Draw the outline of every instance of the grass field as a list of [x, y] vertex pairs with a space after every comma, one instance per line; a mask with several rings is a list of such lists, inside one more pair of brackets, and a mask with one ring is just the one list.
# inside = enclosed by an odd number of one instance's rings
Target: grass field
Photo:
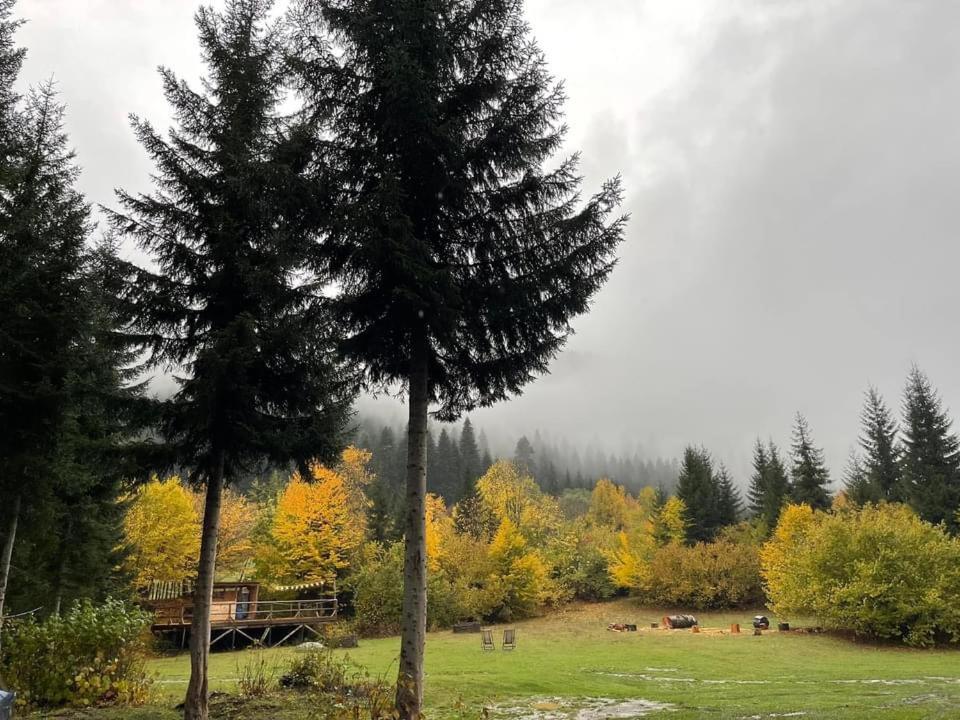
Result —
[[[690, 718], [746, 718], [801, 717], [806, 720], [845, 718], [960, 718], [960, 650], [916, 650], [893, 646], [865, 645], [830, 636], [769, 631], [756, 638], [747, 624], [752, 613], [700, 614], [701, 626], [728, 629], [731, 622], [740, 622], [746, 631], [741, 635], [644, 630], [634, 633], [614, 633], [605, 629], [610, 622], [632, 622], [644, 627], [664, 613], [622, 602], [572, 607], [539, 619], [518, 623], [518, 648], [512, 652], [482, 653], [478, 635], [430, 634], [427, 646], [425, 700], [428, 718], [477, 717], [488, 707], [490, 718], [508, 720], [559, 720], [588, 708], [579, 720], [642, 716], [686, 720]], [[185, 655], [151, 661], [159, 685], [156, 704], [135, 710], [94, 711], [72, 716], [100, 720], [171, 720], [179, 715], [173, 709], [186, 687], [188, 660]], [[215, 712], [213, 717], [299, 719], [320, 717], [303, 696], [290, 693], [244, 706], [231, 701]], [[359, 648], [343, 652], [374, 675], [395, 676], [398, 639], [364, 640]], [[234, 693], [239, 666], [248, 660], [251, 650], [212, 656], [213, 689]], [[266, 651], [271, 661], [281, 664], [295, 651], [287, 648]], [[638, 699], [668, 705], [643, 716]]]

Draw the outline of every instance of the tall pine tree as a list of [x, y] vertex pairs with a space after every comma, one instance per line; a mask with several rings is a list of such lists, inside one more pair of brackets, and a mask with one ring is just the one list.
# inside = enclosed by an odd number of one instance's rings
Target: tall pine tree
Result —
[[687, 543], [706, 542], [713, 540], [721, 523], [719, 499], [720, 494], [714, 471], [712, 459], [705, 449], [688, 446], [684, 451], [676, 494], [685, 503], [686, 537]]
[[862, 467], [865, 484], [859, 487], [864, 498], [876, 502], [881, 500], [900, 501], [904, 499], [901, 475], [900, 454], [897, 425], [880, 394], [873, 386], [867, 391], [863, 410], [861, 414], [862, 432], [859, 443], [864, 452]]
[[49, 521], [52, 497], [63, 462], [62, 438], [71, 401], [70, 385], [90, 332], [86, 239], [90, 230], [89, 207], [74, 186], [78, 172], [63, 129], [64, 112], [50, 83], [30, 92], [13, 134], [17, 139], [0, 198], [0, 412], [0, 489], [5, 525], [3, 552], [0, 558], [0, 614], [2, 618], [20, 518], [30, 518], [29, 527]]
[[790, 497], [793, 502], [807, 504], [816, 509], [827, 509], [830, 505], [830, 495], [828, 490], [829, 474], [824, 461], [822, 450], [814, 446], [807, 421], [801, 413], [796, 414], [792, 451], [793, 455], [792, 480], [790, 490]]
[[529, 474], [533, 474], [535, 469], [535, 451], [532, 444], [525, 435], [520, 437], [516, 444], [513, 461], [521, 473]]
[[878, 502], [882, 499], [877, 491], [877, 487], [869, 481], [861, 458], [855, 451], [851, 450], [844, 472], [844, 484], [846, 496], [857, 505], [861, 505]]
[[767, 483], [769, 462], [766, 448], [758, 437], [754, 446], [752, 462], [753, 472], [751, 476], [747, 497], [749, 511], [753, 517], [765, 517], [767, 489]]
[[462, 485], [458, 499], [468, 497], [474, 492], [477, 479], [482, 475], [480, 452], [472, 424], [468, 416], [464, 421], [459, 440], [459, 453], [462, 475]]
[[323, 291], [327, 278], [306, 272], [314, 239], [312, 217], [325, 199], [316, 195], [314, 177], [318, 116], [313, 112], [284, 115], [281, 108], [289, 78], [281, 33], [268, 19], [270, 0], [229, 0], [222, 12], [202, 7], [195, 16], [208, 75], [200, 92], [161, 69], [166, 96], [178, 126], [165, 138], [148, 123], [134, 118], [136, 135], [155, 163], [157, 191], [150, 195], [118, 194], [123, 211], [110, 213], [115, 230], [136, 239], [157, 268], [130, 267], [124, 295], [129, 304], [129, 332], [149, 355], [148, 366], [178, 368], [178, 390], [163, 406], [161, 433], [175, 462], [188, 469], [193, 480], [207, 487], [191, 634], [191, 673], [184, 709], [186, 720], [207, 719], [210, 619], [221, 496], [225, 486], [263, 459], [282, 464], [334, 457], [341, 445], [341, 434], [351, 399], [348, 383], [331, 359], [332, 328], [327, 318]]
[[[328, 241], [317, 250], [340, 282], [339, 306], [349, 330], [342, 347], [348, 357], [362, 365], [371, 386], [403, 382], [409, 399], [409, 446], [403, 624], [397, 690], [397, 711], [404, 719], [420, 717], [426, 623], [425, 502], [425, 436], [430, 404], [445, 422], [514, 395], [548, 367], [570, 334], [570, 318], [584, 313], [613, 268], [625, 220], [610, 218], [622, 199], [618, 180], [606, 182], [598, 194], [580, 204], [576, 156], [545, 170], [563, 145], [562, 88], [549, 77], [544, 57], [531, 37], [517, 0], [441, 0], [425, 3], [367, 0], [307, 0], [300, 50], [304, 83], [321, 109], [332, 100], [338, 111], [329, 137], [341, 194], [330, 219]], [[339, 51], [333, 55], [326, 27]]]
[[952, 423], [942, 405], [941, 401], [926, 375], [915, 365], [908, 376], [903, 403], [903, 454], [902, 458], [903, 488], [905, 498], [923, 519], [933, 523], [945, 522], [952, 532], [957, 530], [956, 512], [960, 504], [960, 442], [952, 430]]
[[718, 494], [717, 509], [718, 523], [720, 527], [732, 525], [738, 522], [743, 508], [743, 503], [738, 490], [735, 486], [725, 466], [722, 463], [717, 471], [715, 480]]
[[16, 0], [0, 0], [0, 192], [8, 197], [10, 192], [21, 139], [18, 106], [19, 97], [15, 87], [25, 55], [25, 50], [17, 46], [15, 36], [17, 30], [22, 23], [12, 17]]
[[772, 531], [778, 520], [780, 511], [789, 496], [789, 479], [779, 450], [771, 439], [765, 447], [758, 438], [754, 447], [753, 468], [748, 495], [749, 509], [752, 516], [763, 521], [767, 529]]

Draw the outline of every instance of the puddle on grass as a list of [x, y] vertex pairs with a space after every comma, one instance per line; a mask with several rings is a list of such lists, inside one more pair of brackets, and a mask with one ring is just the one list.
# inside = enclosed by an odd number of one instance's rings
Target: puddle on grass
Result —
[[823, 684], [901, 686], [941, 684], [960, 684], [960, 678], [937, 676], [927, 676], [920, 678], [885, 679], [879, 678], [804, 680], [791, 677], [771, 679], [703, 679], [673, 676], [657, 676], [653, 672], [674, 672], [676, 669], [656, 668], [645, 668], [646, 672], [605, 671], [583, 668], [582, 671], [597, 675], [621, 679], [627, 679], [644, 682], [681, 683], [715, 685], [765, 685], [769, 684], [788, 685]]
[[644, 717], [654, 712], [671, 709], [671, 704], [636, 698], [631, 699], [595, 698], [543, 697], [533, 699], [527, 704], [507, 704], [497, 705], [487, 708], [491, 717], [513, 720], [627, 720]]

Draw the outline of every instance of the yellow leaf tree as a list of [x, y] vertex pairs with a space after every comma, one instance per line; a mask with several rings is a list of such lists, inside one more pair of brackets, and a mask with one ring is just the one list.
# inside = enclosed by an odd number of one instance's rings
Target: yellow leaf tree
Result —
[[342, 569], [348, 566], [350, 556], [362, 545], [364, 524], [363, 516], [351, 511], [347, 482], [342, 474], [317, 463], [311, 469], [311, 481], [307, 482], [299, 474], [295, 474], [279, 497], [267, 541], [259, 549], [257, 557], [258, 572], [262, 578], [284, 583], [332, 581]]
[[200, 539], [200, 520], [190, 491], [184, 486], [179, 477], [174, 476], [162, 481], [155, 477], [136, 491], [130, 499], [123, 526], [127, 553], [124, 567], [132, 577], [136, 588], [146, 588], [153, 582], [180, 582], [193, 576], [198, 562]]
[[654, 534], [657, 544], [663, 545], [683, 542], [686, 536], [687, 521], [686, 516], [686, 506], [683, 500], [675, 496], [671, 496], [660, 509], [654, 521]]
[[761, 570], [766, 591], [773, 611], [784, 615], [807, 609], [811, 592], [815, 592], [819, 580], [810, 562], [809, 544], [817, 529], [818, 523], [816, 514], [810, 506], [805, 504], [790, 504], [783, 508], [772, 537], [760, 550]]
[[646, 528], [640, 528], [631, 533], [622, 531], [618, 534], [616, 548], [608, 553], [609, 569], [610, 576], [617, 587], [635, 591], [645, 588], [649, 578], [650, 562], [656, 550], [656, 543], [651, 532]]
[[530, 549], [527, 541], [509, 517], [503, 519], [490, 545], [489, 554], [496, 571], [496, 576], [490, 579], [490, 584], [500, 587], [501, 605], [496, 613], [505, 621], [534, 614], [539, 606], [551, 596], [552, 587], [547, 566], [536, 551]]
[[607, 478], [601, 478], [596, 484], [591, 494], [590, 505], [588, 516], [595, 524], [610, 526], [619, 531], [624, 529], [627, 523], [627, 518], [630, 504], [636, 504], [623, 487], [615, 484]]
[[343, 480], [345, 488], [349, 509], [355, 520], [359, 522], [361, 532], [366, 533], [366, 521], [367, 513], [371, 503], [366, 494], [367, 489], [375, 479], [375, 475], [368, 469], [372, 458], [372, 452], [349, 445], [342, 453], [341, 458], [335, 469]]
[[500, 523], [508, 518], [515, 529], [522, 533], [525, 539], [539, 545], [545, 537], [556, 532], [562, 521], [562, 514], [555, 498], [544, 494], [530, 475], [521, 474], [514, 463], [501, 460], [494, 464], [477, 482], [477, 491], [483, 505]]
[[239, 579], [244, 576], [253, 560], [254, 551], [253, 540], [253, 531], [257, 517], [256, 507], [241, 494], [228, 489], [224, 491], [221, 503], [220, 526], [217, 545], [217, 574], [224, 578]]
[[453, 521], [447, 510], [444, 500], [439, 496], [429, 493], [426, 499], [426, 543], [428, 567], [433, 572], [440, 567], [442, 556], [454, 532]]

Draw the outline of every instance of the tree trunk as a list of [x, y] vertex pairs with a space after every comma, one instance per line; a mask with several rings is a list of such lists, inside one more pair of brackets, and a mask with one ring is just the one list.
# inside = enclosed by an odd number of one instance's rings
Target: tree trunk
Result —
[[72, 532], [73, 520], [72, 516], [68, 516], [67, 522], [63, 538], [60, 547], [60, 559], [56, 579], [55, 594], [52, 612], [53, 615], [59, 615], [61, 610], [64, 589], [66, 570], [67, 549], [69, 546]]
[[428, 340], [422, 332], [415, 335], [410, 364], [409, 385], [409, 411], [405, 524], [404, 584], [401, 647], [396, 702], [396, 708], [401, 720], [420, 720], [423, 693], [423, 662], [426, 627], [426, 546], [425, 533], [426, 493], [426, 454], [427, 416], [429, 400], [428, 373]]
[[211, 623], [210, 619], [216, 562], [216, 556], [224, 475], [224, 458], [222, 452], [219, 457], [214, 475], [208, 479], [206, 494], [198, 572], [195, 588], [190, 633], [190, 649], [191, 673], [184, 705], [184, 720], [208, 720], [208, 659], [211, 634]]
[[2, 629], [4, 614], [4, 607], [10, 572], [15, 541], [21, 506], [21, 496], [18, 492], [15, 498], [12, 510], [12, 517], [3, 549], [2, 564], [0, 568], [0, 648], [2, 648]]

